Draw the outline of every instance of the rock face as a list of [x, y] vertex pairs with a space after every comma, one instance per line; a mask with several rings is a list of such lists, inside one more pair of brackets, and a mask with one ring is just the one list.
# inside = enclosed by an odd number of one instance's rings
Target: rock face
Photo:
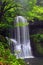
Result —
[[[37, 35], [37, 36], [34, 36], [34, 39], [30, 37], [30, 40], [31, 40], [32, 51], [33, 51], [33, 53], [36, 57], [43, 57], [43, 53], [41, 52], [39, 53], [39, 51], [38, 52], [36, 47], [38, 47], [39, 50], [39, 47], [41, 48], [40, 50], [42, 51], [43, 47], [42, 47], [43, 45], [42, 45], [43, 44], [42, 38], [43, 39], [43, 36], [42, 35], [43, 35], [43, 21], [35, 21], [34, 23], [30, 23], [30, 36], [32, 36], [32, 35]], [[37, 40], [34, 42], [34, 39]], [[39, 40], [39, 42], [37, 42]], [[37, 35], [38, 34], [38, 35]], [[35, 38], [36, 38], [36, 39]], [[40, 40], [39, 39], [40, 39]], [[37, 46], [36, 46], [37, 45]], [[40, 45], [40, 46], [39, 46]]]
[[43, 59], [39, 58], [32, 58], [30, 59], [25, 59], [26, 64], [29, 65], [43, 65]]
[[30, 34], [41, 33], [43, 33], [43, 21], [38, 21], [36, 20], [33, 24], [30, 20], [30, 26], [29, 24], [30, 30]]

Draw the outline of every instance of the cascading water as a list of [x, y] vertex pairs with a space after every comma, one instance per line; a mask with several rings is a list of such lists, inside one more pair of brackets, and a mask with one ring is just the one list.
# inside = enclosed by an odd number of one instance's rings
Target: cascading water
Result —
[[14, 34], [15, 32], [15, 40], [13, 39], [10, 40], [13, 41], [14, 44], [16, 39], [17, 43], [15, 45], [15, 49], [14, 50], [19, 52], [16, 54], [17, 58], [33, 58], [31, 49], [29, 36], [29, 30], [28, 25], [24, 26], [22, 26], [18, 25], [18, 24], [23, 23], [21, 24], [26, 24], [27, 22], [27, 21], [24, 17], [20, 16], [17, 16], [15, 20], [14, 25], [17, 24], [17, 25], [15, 29]]

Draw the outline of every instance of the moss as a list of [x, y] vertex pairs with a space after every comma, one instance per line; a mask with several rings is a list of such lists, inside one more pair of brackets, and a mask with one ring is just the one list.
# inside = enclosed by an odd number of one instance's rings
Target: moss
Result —
[[0, 35], [0, 44], [4, 45], [4, 47], [5, 49], [10, 48], [10, 47], [7, 40], [4, 36]]
[[33, 34], [32, 36], [31, 34], [32, 43], [33, 43], [37, 53], [40, 54], [42, 54], [43, 56], [43, 34]]

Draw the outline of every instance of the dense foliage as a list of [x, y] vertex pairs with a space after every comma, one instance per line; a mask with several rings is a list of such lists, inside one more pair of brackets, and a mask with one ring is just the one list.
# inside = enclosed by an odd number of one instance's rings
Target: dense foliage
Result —
[[20, 2], [21, 6], [22, 4], [23, 9], [21, 15], [24, 16], [29, 20], [33, 20], [34, 18], [38, 18], [39, 20], [43, 20], [43, 3], [42, 5], [43, 1], [41, 0], [42, 1], [36, 0], [21, 0], [23, 1], [17, 0], [19, 1], [15, 0], [16, 2]]
[[[14, 2], [16, 1], [13, 0], [1, 0], [0, 3], [1, 3], [0, 6], [0, 27], [6, 27], [11, 26], [13, 21], [14, 21], [14, 19], [18, 14], [18, 12], [21, 13], [19, 12], [21, 5]], [[18, 10], [18, 11], [17, 12], [17, 10]]]
[[[17, 0], [19, 1], [15, 0], [16, 1], [12, 0], [6, 0], [8, 1], [4, 0], [1, 0], [0, 3], [1, 3], [0, 6], [0, 27], [4, 27], [2, 26], [6, 27], [9, 27], [13, 24], [14, 20], [14, 19], [17, 15], [21, 15], [24, 16], [29, 20], [33, 20], [34, 18], [38, 18], [39, 20], [43, 20], [43, 5], [37, 5], [37, 2], [41, 3], [43, 1], [38, 2], [40, 1], [34, 0], [21, 0], [23, 1]], [[8, 26], [8, 25], [9, 25], [10, 26]]]
[[43, 57], [43, 34], [34, 34], [32, 35], [31, 36], [32, 42], [35, 47], [36, 51], [36, 53], [40, 55], [41, 56], [42, 55]]
[[0, 44], [0, 62], [4, 65], [24, 65], [26, 63], [21, 59], [16, 59], [16, 56], [12, 54], [11, 53], [9, 49], [5, 49], [3, 44], [2, 43], [1, 41]]
[[[42, 4], [43, 3], [42, 0], [39, 2], [39, 0], [0, 0], [0, 60], [1, 62], [6, 63], [11, 65], [24, 65], [24, 63], [23, 60], [20, 59], [16, 59], [16, 57], [13, 54], [11, 54], [7, 40], [5, 39], [5, 37], [4, 37], [5, 35], [4, 34], [6, 34], [6, 33], [8, 34], [8, 28], [12, 27], [13, 23], [15, 19], [15, 17], [21, 15], [27, 18], [28, 21], [30, 20], [34, 22], [33, 20], [34, 20], [34, 18], [38, 18], [38, 20], [43, 20], [43, 4]], [[38, 35], [37, 34], [32, 36], [32, 39], [34, 43], [37, 43], [35, 45], [37, 49], [38, 53], [43, 54], [42, 50], [43, 51], [42, 42], [43, 42], [43, 35], [40, 34], [40, 35], [38, 34]], [[4, 33], [3, 32], [4, 31]], [[39, 2], [39, 3], [38, 2]]]
[[34, 6], [32, 10], [27, 12], [26, 14], [28, 18], [28, 21], [30, 19], [31, 20], [35, 18], [38, 18], [39, 20], [43, 20], [43, 7], [39, 6]]
[[[7, 40], [6, 39], [4, 34], [6, 34], [8, 32], [5, 32], [5, 30], [6, 30], [11, 27], [12, 27], [12, 25], [16, 16], [19, 15], [19, 14], [21, 10], [22, 9], [20, 4], [15, 3], [15, 1], [13, 0], [0, 0], [0, 62], [5, 65], [24, 65], [24, 61], [21, 59], [17, 59], [16, 56], [11, 53], [10, 48], [10, 47]], [[3, 32], [4, 30], [4, 33]]]

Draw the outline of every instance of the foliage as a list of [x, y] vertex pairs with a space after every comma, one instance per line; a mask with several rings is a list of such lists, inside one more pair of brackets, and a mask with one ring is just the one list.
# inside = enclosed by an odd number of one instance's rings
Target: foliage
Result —
[[10, 27], [12, 24], [14, 20], [14, 19], [18, 13], [20, 11], [16, 11], [20, 9], [21, 5], [14, 2], [14, 0], [1, 0], [0, 3], [1, 1], [0, 10], [0, 27]]
[[16, 56], [12, 54], [11, 53], [9, 49], [4, 49], [4, 47], [1, 43], [0, 46], [0, 60], [3, 64], [10, 65], [24, 65], [26, 63], [22, 61], [24, 60], [20, 59], [16, 59]]
[[[12, 27], [15, 17], [19, 15], [25, 16], [28, 20], [33, 20], [34, 18], [38, 18], [39, 20], [43, 20], [43, 7], [41, 5], [37, 6], [39, 5], [35, 5], [37, 4], [37, 0], [23, 0], [25, 1], [22, 0], [21, 4], [20, 2], [16, 2], [13, 0], [0, 0], [0, 4], [1, 2], [0, 7], [0, 35], [2, 34], [4, 29], [8, 29], [8, 28]], [[17, 58], [12, 54], [11, 53], [8, 47], [9, 47], [7, 42], [5, 38], [3, 36], [1, 39], [1, 35], [0, 38], [0, 61], [2, 61], [4, 63], [9, 63], [11, 65], [24, 65], [24, 64], [23, 60], [19, 59], [15, 59]], [[43, 35], [41, 34], [35, 34], [37, 35], [32, 35], [32, 37], [30, 38], [32, 38], [34, 43], [36, 43], [36, 47], [38, 52], [43, 54], [42, 49], [43, 51], [43, 48], [41, 44], [39, 44], [43, 42]], [[22, 25], [20, 22], [20, 27]], [[6, 30], [5, 33], [7, 33]], [[7, 46], [7, 50], [6, 48]], [[16, 1], [17, 1], [18, 0], [16, 0]], [[18, 24], [17, 23], [17, 25], [18, 25]], [[27, 24], [26, 23], [26, 25], [27, 25]]]
[[[8, 29], [14, 27], [13, 25], [15, 17], [19, 14], [22, 8], [20, 4], [21, 3], [17, 3], [13, 0], [0, 0], [0, 35], [7, 36], [9, 36]], [[2, 40], [3, 40], [3, 39], [2, 38]]]
[[42, 48], [41, 44], [37, 44], [37, 49], [38, 53], [43, 55], [43, 46]]
[[10, 48], [10, 47], [7, 40], [4, 36], [0, 35], [0, 44], [2, 44], [3, 45], [5, 49]]
[[34, 18], [38, 18], [39, 20], [43, 20], [43, 6], [39, 5], [37, 5], [37, 0], [29, 0], [27, 4], [26, 8], [25, 12], [26, 10], [25, 15], [28, 20], [33, 20]]
[[28, 14], [30, 19], [38, 18], [39, 20], [43, 20], [43, 7], [39, 6], [34, 6], [32, 11], [28, 12], [27, 11], [27, 16]]
[[5, 55], [3, 54], [4, 52], [4, 48], [2, 44], [1, 43], [0, 41], [0, 56], [1, 56]]
[[15, 27], [17, 27], [20, 26], [18, 27], [26, 26], [30, 23], [25, 22], [25, 23], [20, 22], [18, 23], [17, 24], [16, 22]]
[[32, 36], [31, 34], [31, 39], [32, 39], [34, 44], [36, 48], [38, 53], [41, 54], [43, 54], [43, 34], [33, 34]]
[[1, 24], [0, 22], [0, 27], [6, 27], [4, 28], [8, 27], [12, 27], [11, 26], [13, 23], [14, 19], [17, 15], [21, 15], [24, 16], [29, 20], [33, 20], [35, 17], [39, 19], [39, 20], [43, 20], [43, 8], [40, 4], [40, 6], [36, 5], [38, 1], [36, 0], [25, 0], [21, 2], [21, 1], [14, 0], [16, 1], [12, 0], [6, 0], [8, 1], [4, 0], [1, 0], [0, 3], [1, 1], [0, 10], [1, 8], [0, 13], [0, 18]]

